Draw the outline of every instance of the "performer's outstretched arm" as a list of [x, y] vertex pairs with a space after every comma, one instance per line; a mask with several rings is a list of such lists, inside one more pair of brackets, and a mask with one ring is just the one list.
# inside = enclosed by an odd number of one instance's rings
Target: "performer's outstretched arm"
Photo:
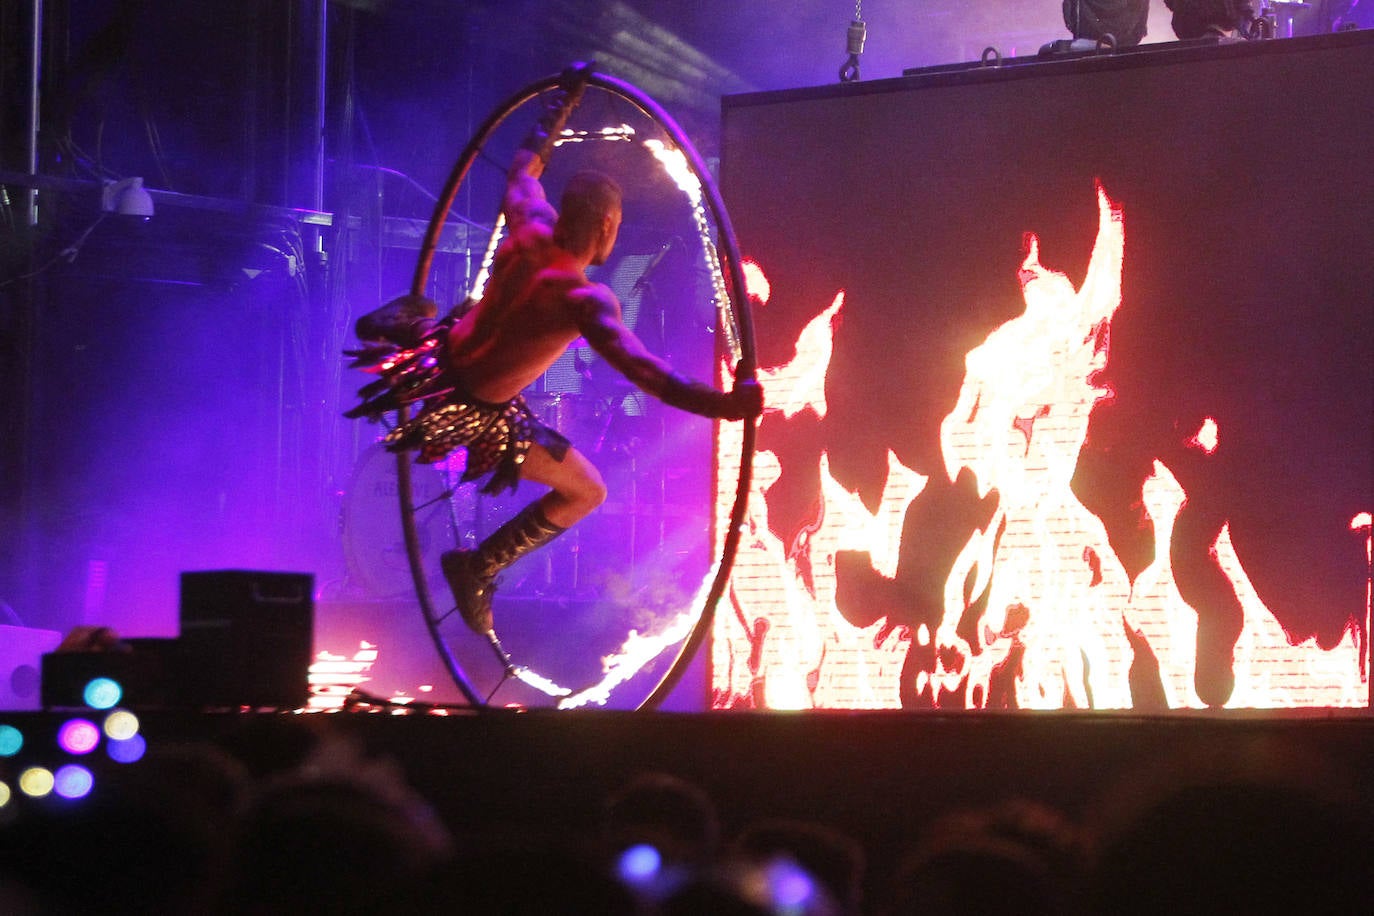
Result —
[[579, 329], [592, 348], [635, 385], [668, 405], [710, 418], [737, 420], [759, 416], [762, 411], [762, 390], [755, 380], [737, 380], [735, 387], [727, 393], [675, 373], [668, 363], [648, 350], [636, 335], [623, 323], [620, 303], [611, 290], [600, 284], [592, 284], [573, 293], [571, 297]]

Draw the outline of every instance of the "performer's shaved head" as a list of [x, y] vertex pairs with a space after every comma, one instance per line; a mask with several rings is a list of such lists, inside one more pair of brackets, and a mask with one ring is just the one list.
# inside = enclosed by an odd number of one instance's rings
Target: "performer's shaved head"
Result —
[[555, 232], [555, 243], [569, 251], [582, 251], [594, 245], [605, 218], [620, 215], [623, 195], [620, 185], [607, 174], [585, 169], [573, 175], [566, 185], [560, 202], [558, 223]]

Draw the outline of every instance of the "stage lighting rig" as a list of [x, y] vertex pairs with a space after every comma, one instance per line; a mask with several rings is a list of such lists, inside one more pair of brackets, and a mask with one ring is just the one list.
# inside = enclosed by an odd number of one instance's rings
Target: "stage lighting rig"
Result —
[[1041, 47], [1041, 55], [1136, 47], [1145, 36], [1148, 16], [1148, 0], [1063, 0], [1063, 16], [1065, 24], [1073, 36], [1071, 40], [1058, 40]]

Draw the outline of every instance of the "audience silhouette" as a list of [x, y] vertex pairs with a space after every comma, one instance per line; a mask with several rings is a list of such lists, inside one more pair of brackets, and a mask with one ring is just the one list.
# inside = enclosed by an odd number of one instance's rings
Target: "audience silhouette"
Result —
[[716, 798], [692, 780], [669, 772], [644, 772], [606, 790], [589, 822], [490, 826], [444, 816], [409, 783], [398, 765], [345, 741], [320, 718], [265, 734], [236, 731], [216, 743], [154, 745], [136, 765], [99, 767], [97, 791], [77, 802], [47, 806], [16, 798], [0, 812], [0, 912], [17, 916], [138, 913], [239, 916], [480, 914], [638, 916], [905, 916], [1211, 913], [1285, 910], [1313, 915], [1365, 912], [1373, 869], [1366, 854], [1374, 837], [1367, 790], [1356, 774], [1281, 741], [1228, 742], [1228, 750], [1153, 759], [1138, 772], [1124, 773], [1078, 817], [1038, 800], [1012, 797], [973, 807], [956, 806], [906, 828], [907, 850], [879, 875], [870, 874], [874, 850], [835, 825], [816, 820], [734, 814], [743, 819], [728, 830]]

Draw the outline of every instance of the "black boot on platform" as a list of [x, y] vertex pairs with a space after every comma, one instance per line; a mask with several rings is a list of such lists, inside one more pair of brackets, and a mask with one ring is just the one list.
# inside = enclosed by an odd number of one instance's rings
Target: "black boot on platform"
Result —
[[441, 557], [441, 568], [452, 593], [458, 610], [469, 628], [483, 636], [493, 631], [492, 598], [496, 588], [495, 579], [498, 573], [525, 555], [545, 545], [567, 529], [548, 521], [538, 501], [528, 505], [484, 540], [475, 550], [461, 549], [447, 551]]

